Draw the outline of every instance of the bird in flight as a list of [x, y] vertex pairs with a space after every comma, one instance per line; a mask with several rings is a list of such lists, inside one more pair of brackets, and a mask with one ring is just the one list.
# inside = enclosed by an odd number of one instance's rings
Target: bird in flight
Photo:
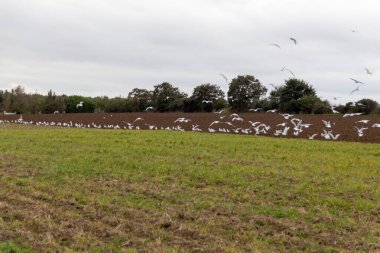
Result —
[[359, 89], [360, 85], [358, 85], [355, 89], [350, 92], [350, 96], [351, 95], [355, 92], [359, 91]]
[[288, 72], [294, 77], [295, 77], [295, 74], [293, 73], [294, 72], [286, 68], [283, 69]]
[[273, 43], [271, 44], [269, 44], [276, 47], [280, 49], [281, 49], [281, 46], [279, 44]]
[[228, 78], [223, 74], [222, 73], [218, 74], [223, 77], [222, 78], [226, 81], [227, 84], [228, 82]]
[[357, 84], [364, 84], [364, 83], [355, 79], [351, 78], [349, 78]]
[[365, 68], [365, 70], [368, 75], [372, 75], [372, 72], [367, 68]]
[[295, 38], [291, 38], [289, 39], [293, 41], [296, 46], [297, 44], [297, 40]]

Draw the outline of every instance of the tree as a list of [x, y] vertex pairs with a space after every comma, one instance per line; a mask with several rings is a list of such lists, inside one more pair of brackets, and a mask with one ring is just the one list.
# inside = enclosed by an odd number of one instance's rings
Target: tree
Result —
[[129, 94], [128, 97], [130, 100], [132, 105], [133, 111], [137, 111], [142, 112], [140, 111], [145, 111], [147, 107], [152, 106], [152, 96], [153, 96], [152, 92], [145, 89], [134, 88]]
[[53, 112], [58, 111], [62, 112], [65, 111], [65, 104], [64, 97], [62, 96], [57, 96], [51, 89], [50, 91], [49, 89], [48, 94], [45, 98], [43, 109], [43, 113], [55, 113]]
[[231, 81], [229, 88], [228, 95], [228, 101], [230, 105], [232, 110], [240, 112], [243, 111], [247, 111], [250, 107], [254, 107], [259, 102], [260, 98], [266, 94], [267, 90], [263, 85], [261, 85], [260, 81], [253, 76], [249, 75], [244, 76], [239, 76]]
[[374, 113], [378, 107], [378, 103], [376, 101], [369, 99], [361, 99], [355, 103], [355, 111], [360, 113], [369, 114]]
[[170, 83], [166, 82], [163, 83], [155, 86], [154, 87], [153, 93], [152, 97], [153, 105], [156, 110], [160, 112], [181, 110], [183, 106], [183, 102], [184, 100], [187, 96], [187, 94], [180, 92], [180, 91], [177, 87], [173, 87]]
[[[93, 113], [95, 109], [95, 104], [92, 100], [92, 99], [88, 97], [79, 96], [73, 95], [75, 96], [68, 96], [66, 102], [66, 112], [69, 113]], [[83, 102], [83, 104], [84, 105], [80, 106], [77, 105], [81, 103], [79, 102]]]
[[225, 96], [224, 92], [221, 90], [219, 86], [212, 84], [206, 83], [208, 84], [203, 84], [196, 87], [195, 87], [191, 98], [197, 103], [197, 107], [202, 111], [204, 111], [211, 112], [215, 107], [216, 102], [220, 108], [221, 100], [224, 100], [224, 96]]
[[285, 81], [285, 85], [278, 87], [270, 93], [270, 101], [277, 101], [278, 110], [282, 112], [293, 113], [301, 113], [299, 112], [307, 113], [311, 113], [313, 109], [314, 104], [321, 101], [316, 95], [315, 89], [310, 85], [304, 81], [292, 78]]

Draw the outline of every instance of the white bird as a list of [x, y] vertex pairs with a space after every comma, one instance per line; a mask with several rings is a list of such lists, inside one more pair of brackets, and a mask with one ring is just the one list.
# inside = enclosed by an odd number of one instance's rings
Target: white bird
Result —
[[271, 43], [270, 45], [277, 47], [280, 49], [281, 49], [281, 46], [275, 43]]
[[365, 70], [368, 75], [372, 75], [372, 72], [367, 68], [365, 68]]
[[262, 122], [255, 122], [249, 121], [249, 122], [252, 126], [253, 127], [254, 127]]
[[343, 115], [343, 117], [347, 117], [358, 116], [362, 114], [363, 113], [347, 113]]
[[258, 111], [263, 109], [259, 108], [256, 108], [254, 109], [249, 109], [249, 112], [258, 112]]
[[214, 103], [210, 100], [203, 100], [202, 103]]
[[367, 123], [371, 120], [361, 120], [354, 123], [358, 123], [369, 124]]
[[276, 113], [277, 111], [277, 109], [272, 109], [274, 110], [269, 110], [266, 112], [271, 113]]
[[365, 130], [369, 129], [364, 127], [360, 128], [359, 128], [355, 126], [355, 127], [357, 130], [358, 136], [361, 137], [364, 135], [364, 130]]
[[288, 38], [293, 41], [296, 46], [297, 44], [297, 40], [294, 38]]
[[217, 131], [211, 128], [208, 128], [208, 132], [213, 133], [214, 133], [216, 132]]
[[144, 110], [146, 111], [155, 110], [155, 108], [151, 106], [149, 107], [148, 107]]
[[183, 123], [181, 122], [187, 123], [192, 120], [184, 118], [177, 118], [174, 122], [174, 123], [179, 122], [180, 122]]
[[340, 114], [340, 112], [336, 110], [335, 111], [335, 107], [331, 107], [332, 112], [335, 114]]
[[279, 114], [285, 118], [283, 119], [288, 119], [294, 116], [295, 115], [287, 114]]
[[351, 78], [349, 78], [357, 84], [364, 84], [364, 83], [355, 79]]
[[230, 120], [233, 121], [242, 121], [244, 120], [240, 117], [234, 117]]
[[211, 126], [215, 124], [219, 124], [221, 122], [219, 121], [214, 121], [208, 126]]
[[54, 114], [59, 114], [59, 111], [54, 111]]
[[376, 123], [371, 126], [374, 128], [380, 128], [380, 123]]
[[308, 137], [311, 141], [312, 140], [319, 134], [314, 134], [312, 135], [310, 136], [309, 134]]
[[220, 114], [224, 112], [226, 110], [223, 109], [217, 112], [214, 113], [219, 114]]
[[275, 125], [277, 126], [281, 126], [285, 127], [287, 123], [285, 122]]
[[76, 105], [76, 108], [83, 107], [83, 103], [85, 102], [81, 101]]
[[135, 123], [137, 121], [143, 120], [144, 119], [139, 117], [137, 118], [132, 122]]
[[324, 122], [325, 127], [330, 128], [332, 127], [332, 125], [330, 121], [328, 121], [322, 120], [323, 124]]

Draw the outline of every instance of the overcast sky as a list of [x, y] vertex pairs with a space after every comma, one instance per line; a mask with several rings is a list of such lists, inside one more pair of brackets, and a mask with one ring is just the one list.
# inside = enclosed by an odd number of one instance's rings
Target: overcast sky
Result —
[[[290, 74], [281, 70], [284, 66], [293, 71], [297, 78], [304, 79], [314, 86], [321, 97], [331, 100], [335, 95], [342, 102], [366, 97], [380, 101], [380, 0], [320, 0], [316, 1], [292, 0], [127, 0], [0, 0], [0, 88], [5, 90], [21, 83], [29, 92], [46, 93], [49, 88], [59, 94], [126, 96], [134, 87], [152, 89], [154, 85], [168, 81], [190, 95], [195, 86], [205, 83], [219, 84], [226, 92], [228, 87], [219, 73], [224, 73], [229, 79], [245, 73], [253, 75], [265, 85], [272, 83], [276, 85], [283, 84]], [[356, 86], [350, 77], [366, 83], [353, 95], [349, 94]], [[369, 68], [374, 75], [367, 75], [364, 68]], [[295, 37], [299, 43], [295, 46], [290, 37]], [[281, 49], [269, 44], [278, 43]]]

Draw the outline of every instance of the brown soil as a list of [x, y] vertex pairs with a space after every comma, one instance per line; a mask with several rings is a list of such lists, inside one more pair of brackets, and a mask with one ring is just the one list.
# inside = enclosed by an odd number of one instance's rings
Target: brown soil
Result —
[[[137, 128], [147, 130], [151, 125], [160, 129], [171, 128], [180, 126], [183, 130], [192, 131], [192, 125], [196, 125], [204, 132], [208, 132], [209, 127], [219, 132], [219, 129], [226, 129], [232, 133], [238, 128], [246, 129], [250, 128], [251, 134], [255, 134], [252, 126], [250, 122], [261, 122], [271, 127], [266, 134], [260, 132], [260, 135], [273, 136], [276, 130], [284, 129], [284, 127], [275, 125], [285, 122], [287, 122], [286, 126], [290, 127], [288, 134], [280, 137], [307, 138], [313, 134], [317, 134], [314, 139], [325, 139], [321, 136], [322, 130], [331, 131], [333, 135], [340, 134], [339, 141], [347, 141], [380, 143], [380, 127], [371, 127], [376, 123], [380, 124], [380, 116], [365, 116], [342, 117], [342, 115], [295, 115], [293, 118], [301, 119], [303, 124], [313, 124], [308, 128], [304, 128], [302, 132], [297, 136], [294, 135], [293, 125], [291, 122], [291, 118], [287, 120], [279, 114], [265, 113], [246, 113], [238, 114], [244, 121], [232, 121], [231, 114], [201, 113], [93, 113], [89, 114], [58, 114], [22, 115], [23, 122], [29, 122], [33, 121], [33, 125], [39, 122], [50, 123], [72, 123], [73, 127], [77, 124], [84, 124], [84, 127], [95, 127], [91, 124], [99, 125], [103, 128], [114, 128], [117, 124], [121, 129], [128, 128], [128, 122], [134, 130]], [[0, 115], [0, 120], [6, 120], [12, 123], [18, 119], [20, 119], [20, 115]], [[188, 123], [182, 122], [178, 122], [174, 123], [175, 120], [182, 117], [192, 120]], [[369, 129], [363, 130], [364, 135], [359, 138], [357, 128], [365, 127]], [[327, 128], [321, 120], [331, 121], [332, 124], [331, 128]], [[366, 124], [357, 122], [361, 120], [371, 120]], [[221, 121], [219, 123], [209, 126], [214, 121]], [[233, 126], [224, 123], [229, 121]], [[134, 121], [138, 118], [143, 118], [140, 120]]]

